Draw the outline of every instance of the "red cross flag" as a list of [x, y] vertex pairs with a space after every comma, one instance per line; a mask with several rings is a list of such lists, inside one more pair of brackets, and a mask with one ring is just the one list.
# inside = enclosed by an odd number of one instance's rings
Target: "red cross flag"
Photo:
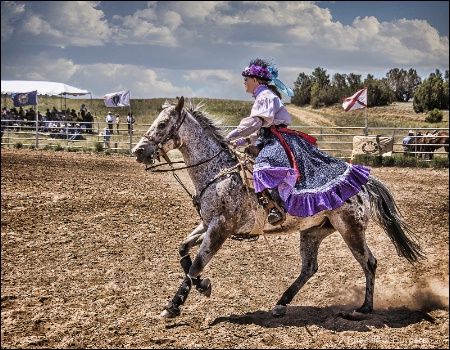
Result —
[[348, 111], [356, 109], [363, 108], [367, 107], [367, 88], [363, 88], [363, 89], [359, 91], [352, 96], [348, 98], [344, 98], [342, 106], [346, 112], [347, 111]]

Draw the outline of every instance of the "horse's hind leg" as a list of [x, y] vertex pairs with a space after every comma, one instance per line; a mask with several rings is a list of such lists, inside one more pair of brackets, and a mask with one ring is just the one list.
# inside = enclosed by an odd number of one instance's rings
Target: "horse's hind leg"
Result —
[[364, 304], [354, 311], [365, 314], [373, 312], [373, 301], [375, 278], [375, 274], [377, 266], [377, 260], [372, 254], [366, 243], [364, 236], [364, 231], [359, 234], [354, 234], [354, 232], [350, 232], [349, 234], [342, 235], [356, 260], [359, 262], [364, 272], [366, 281]]
[[[361, 193], [347, 200], [343, 207], [336, 210], [336, 216], [329, 217], [331, 222], [340, 233], [356, 260], [358, 261], [364, 271], [366, 282], [364, 304], [354, 311], [365, 314], [373, 312], [373, 298], [374, 292], [375, 274], [377, 266], [377, 260], [372, 254], [366, 243], [365, 234], [369, 219], [369, 208], [366, 206], [361, 206], [359, 203]], [[337, 211], [344, 211], [347, 215], [340, 213]], [[335, 218], [338, 220], [333, 220]]]
[[294, 282], [283, 294], [277, 303], [273, 311], [273, 316], [283, 316], [286, 312], [286, 305], [290, 303], [295, 296], [306, 283], [316, 272], [318, 268], [318, 262], [317, 260], [319, 247], [323, 239], [336, 230], [331, 226], [328, 221], [321, 227], [314, 227], [301, 232], [300, 235], [300, 251], [302, 262], [302, 269], [300, 275]]

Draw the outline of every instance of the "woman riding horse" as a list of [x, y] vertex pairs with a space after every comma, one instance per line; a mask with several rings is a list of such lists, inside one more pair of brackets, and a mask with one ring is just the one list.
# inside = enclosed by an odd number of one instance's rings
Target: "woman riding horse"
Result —
[[[332, 210], [341, 206], [346, 200], [359, 192], [361, 188], [368, 180], [370, 170], [362, 166], [349, 164], [318, 149], [314, 138], [301, 132], [293, 130], [287, 127], [291, 122], [291, 118], [285, 106], [281, 101], [281, 95], [277, 87], [290, 96], [293, 96], [292, 90], [288, 89], [278, 78], [278, 71], [275, 66], [261, 59], [254, 59], [242, 72], [246, 92], [252, 94], [255, 100], [249, 117], [243, 118], [238, 127], [227, 135], [227, 140], [236, 139], [230, 142], [235, 147], [253, 143], [261, 150], [256, 158], [253, 173], [253, 182], [260, 202], [264, 207], [268, 204], [262, 195], [264, 190], [269, 190], [274, 200], [279, 201], [280, 207], [288, 213], [295, 216], [306, 217], [312, 216], [323, 210]], [[282, 215], [275, 206], [268, 214], [268, 222], [275, 225], [282, 220]]]
[[[177, 317], [190, 292], [194, 288], [207, 297], [211, 295], [211, 283], [209, 279], [199, 277], [206, 266], [218, 252], [227, 239], [235, 235], [278, 234], [282, 231], [300, 234], [301, 273], [281, 296], [273, 310], [273, 316], [285, 315], [287, 306], [306, 283], [318, 270], [318, 252], [321, 242], [335, 231], [339, 232], [355, 258], [361, 266], [365, 276], [365, 297], [362, 306], [355, 310], [359, 315], [372, 312], [377, 261], [366, 244], [365, 233], [371, 217], [389, 237], [400, 255], [412, 263], [424, 256], [414, 233], [401, 217], [392, 195], [384, 184], [372, 175], [367, 179], [366, 171], [355, 171], [355, 167], [345, 167], [342, 175], [331, 172], [334, 168], [324, 168], [325, 174], [315, 174], [323, 185], [317, 191], [325, 193], [326, 186], [330, 185], [333, 200], [327, 201], [329, 197], [323, 196], [323, 207], [338, 205], [336, 209], [325, 209], [309, 217], [287, 216], [284, 226], [273, 227], [265, 224], [264, 214], [260, 215], [257, 198], [241, 175], [244, 165], [226, 143], [221, 129], [204, 113], [196, 109], [184, 107], [184, 100], [182, 96], [175, 105], [164, 108], [132, 151], [137, 161], [153, 167], [154, 162], [162, 156], [168, 164], [173, 165], [166, 153], [175, 148], [180, 152], [186, 165], [181, 169], [186, 169], [196, 192], [191, 197], [200, 217], [200, 223], [179, 245], [180, 264], [184, 273], [184, 278], [173, 298], [169, 300], [161, 313], [161, 317]], [[278, 166], [283, 176], [291, 174], [289, 160], [283, 148], [284, 153], [273, 156], [284, 161]], [[311, 207], [302, 207], [290, 202], [285, 203], [288, 211], [292, 208], [303, 210], [307, 214], [312, 210], [318, 210], [320, 202], [311, 201]], [[291, 140], [291, 134], [283, 130], [275, 130], [284, 133], [283, 137], [292, 149], [300, 142]], [[301, 179], [308, 176], [309, 167], [299, 163]], [[276, 135], [270, 136], [265, 148], [273, 149], [272, 145], [277, 143]], [[319, 152], [315, 152], [319, 167], [327, 158]], [[195, 259], [191, 260], [190, 251], [194, 246], [199, 246]], [[292, 171], [292, 187], [296, 179], [296, 171]], [[309, 198], [315, 194], [313, 190], [303, 195]], [[343, 201], [350, 191], [357, 193]], [[280, 194], [285, 190], [279, 184]], [[341, 170], [339, 161], [335, 167]], [[263, 175], [264, 167], [259, 166]]]

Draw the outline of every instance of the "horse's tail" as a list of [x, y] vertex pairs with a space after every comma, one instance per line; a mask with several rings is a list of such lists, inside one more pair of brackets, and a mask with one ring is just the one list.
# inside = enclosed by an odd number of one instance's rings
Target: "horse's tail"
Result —
[[406, 258], [411, 264], [426, 256], [419, 245], [417, 236], [415, 233], [402, 218], [393, 196], [385, 184], [375, 177], [371, 175], [366, 185], [370, 197], [371, 211], [371, 218], [386, 232], [396, 248], [398, 255]]

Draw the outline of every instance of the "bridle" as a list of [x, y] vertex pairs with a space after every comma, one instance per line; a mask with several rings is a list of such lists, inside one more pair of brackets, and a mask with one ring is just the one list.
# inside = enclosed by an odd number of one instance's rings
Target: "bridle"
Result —
[[[182, 161], [176, 162], [172, 162], [165, 151], [163, 149], [163, 145], [172, 139], [179, 139], [178, 132], [186, 117], [187, 112], [183, 110], [181, 112], [181, 120], [173, 124], [171, 129], [157, 145], [157, 150], [152, 157], [152, 163], [149, 168], [146, 164], [145, 170], [153, 172], [167, 172], [171, 171], [177, 181], [188, 194], [191, 198], [194, 206], [197, 210], [201, 219], [201, 210], [199, 201], [204, 191], [208, 186], [221, 177], [229, 173], [233, 172], [236, 168], [240, 168], [242, 166], [240, 162], [229, 168], [223, 169], [217, 174], [206, 182], [199, 191], [197, 195], [192, 195], [175, 172], [176, 171], [196, 167], [208, 162], [219, 156], [224, 150], [222, 147], [221, 150], [211, 157], [191, 165], [182, 167], [174, 168], [172, 164], [179, 163], [185, 163]], [[166, 162], [158, 165], [153, 165], [155, 156], [159, 160], [160, 153]], [[158, 166], [170, 165], [170, 169], [154, 169]], [[143, 135], [148, 141], [153, 142], [153, 138], [146, 133]], [[183, 144], [176, 146], [176, 149], [180, 148]]]
[[[161, 164], [155, 165], [152, 164], [149, 168], [147, 165], [145, 171], [160, 172], [164, 172], [180, 170], [186, 169], [198, 166], [208, 162], [215, 158], [223, 152], [223, 148], [217, 153], [213, 156], [207, 159], [195, 164], [188, 166], [178, 168], [174, 168], [172, 164], [179, 163], [184, 163], [183, 161], [177, 162], [172, 162], [163, 149], [163, 145], [171, 139], [179, 139], [179, 136], [177, 134], [186, 117], [187, 113], [184, 109], [181, 113], [181, 121], [173, 124], [171, 129], [165, 136], [157, 145], [158, 150], [154, 154], [151, 158], [157, 157], [159, 162], [159, 153], [163, 157], [166, 162]], [[164, 165], [169, 165], [172, 169], [162, 169], [154, 170], [155, 168]], [[151, 142], [154, 140], [147, 133], [142, 136]], [[176, 146], [175, 149], [179, 149], [183, 144]]]
[[[152, 157], [152, 161], [153, 161], [154, 156], [159, 157], [159, 152], [170, 166], [171, 162], [167, 155], [167, 154], [163, 149], [163, 145], [171, 139], [175, 140], [179, 138], [177, 134], [186, 117], [187, 112], [182, 110], [181, 113], [181, 119], [179, 123], [178, 122], [178, 121], [173, 124], [171, 129], [170, 130], [165, 136], [158, 144], [157, 146], [158, 150], [156, 151]], [[153, 138], [149, 135], [146, 133], [142, 136], [145, 137], [148, 141], [153, 142]], [[180, 144], [177, 148], [176, 146], [177, 149], [182, 146]]]

